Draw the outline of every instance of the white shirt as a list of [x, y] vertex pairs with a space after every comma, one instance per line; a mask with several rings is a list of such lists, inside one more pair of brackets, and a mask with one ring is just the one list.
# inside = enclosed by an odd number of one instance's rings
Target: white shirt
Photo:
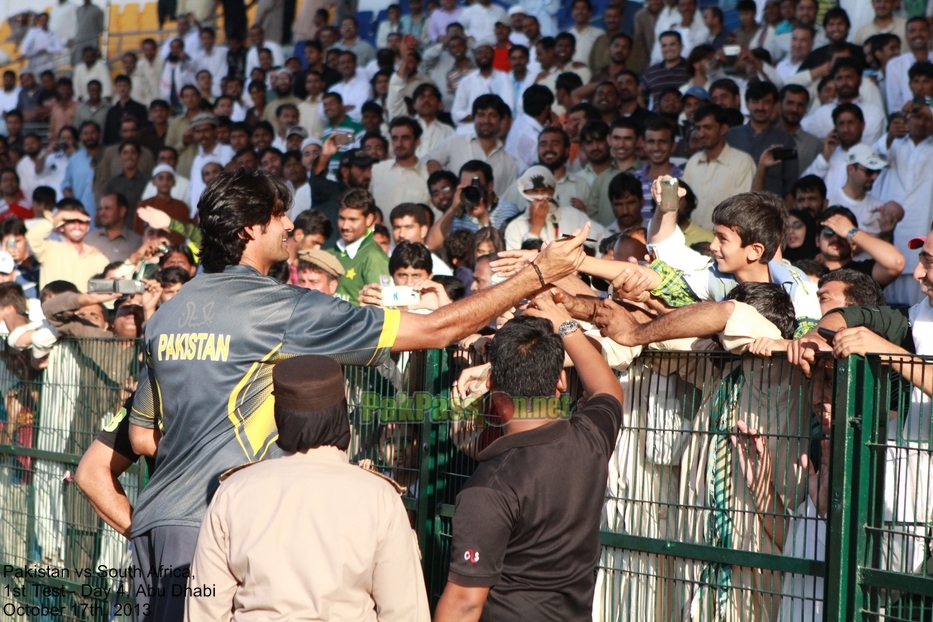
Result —
[[461, 167], [467, 162], [474, 159], [486, 162], [494, 169], [494, 190], [500, 197], [517, 178], [515, 159], [504, 149], [501, 141], [497, 141], [497, 146], [487, 155], [476, 137], [469, 137], [456, 134], [445, 140], [423, 158], [426, 163], [431, 160], [438, 162], [445, 170], [453, 171], [457, 175]]
[[[894, 140], [888, 150], [878, 152], [888, 158], [888, 166], [876, 182], [873, 189], [883, 201], [895, 201], [904, 207], [905, 215], [894, 231], [894, 244], [903, 254], [906, 262], [903, 274], [911, 275], [918, 262], [917, 252], [906, 247], [908, 241], [933, 222], [933, 147], [933, 137], [929, 137], [917, 145], [908, 136]], [[883, 137], [875, 147], [884, 147], [885, 140]]]
[[[363, 104], [370, 99], [371, 93], [371, 88], [370, 83], [358, 75], [349, 81], [341, 81], [330, 87], [329, 92], [335, 92], [340, 94], [343, 100], [344, 106], [354, 106], [346, 113], [350, 118], [358, 122], [361, 121], [362, 115], [361, 109]], [[324, 119], [323, 108], [323, 102], [320, 105], [320, 115]]]
[[[884, 111], [874, 104], [865, 101], [860, 97], [853, 102], [861, 109], [865, 122], [865, 129], [861, 140], [868, 144], [872, 144], [884, 134], [886, 118]], [[802, 129], [822, 140], [834, 129], [832, 114], [838, 105], [838, 101], [821, 106], [815, 111], [804, 117], [801, 121]]]
[[[560, 205], [572, 207], [571, 199], [575, 198], [585, 202], [589, 196], [591, 184], [582, 175], [568, 172], [557, 180], [555, 199]], [[517, 183], [513, 183], [501, 199], [506, 202], [514, 203], [518, 208], [520, 212], [526, 211], [529, 203], [518, 191]]]
[[466, 36], [473, 39], [475, 43], [474, 47], [484, 44], [492, 45], [496, 44], [495, 31], [496, 22], [510, 23], [506, 11], [501, 7], [495, 4], [491, 4], [487, 7], [478, 2], [464, 9], [459, 19]]
[[194, 58], [202, 51], [199, 32], [197, 28], [191, 28], [183, 37], [176, 33], [165, 40], [160, 51], [160, 55], [162, 59], [167, 59], [171, 51], [170, 45], [173, 40], [181, 38], [184, 51], [189, 57]]
[[572, 61], [579, 62], [589, 65], [589, 58], [594, 44], [597, 38], [607, 32], [602, 29], [588, 25], [582, 30], [578, 30], [575, 24], [568, 32], [574, 36], [576, 40], [575, 45], [575, 51]]
[[[886, 100], [889, 111], [894, 112], [900, 111], [906, 103], [914, 97], [909, 85], [908, 70], [918, 61], [911, 50], [890, 60], [886, 66], [885, 73]], [[933, 61], [933, 51], [929, 51], [927, 60]]]
[[586, 223], [591, 222], [591, 229], [589, 237], [598, 241], [604, 236], [604, 229], [600, 224], [590, 221], [586, 214], [572, 207], [552, 207], [539, 236], [531, 235], [529, 212], [518, 215], [507, 227], [504, 234], [507, 250], [519, 250], [524, 240], [540, 238], [543, 242], [553, 242], [557, 236], [582, 228]]
[[802, 61], [796, 62], [792, 61], [791, 57], [787, 56], [777, 64], [776, 70], [781, 79], [786, 83], [789, 77], [797, 73]]
[[164, 62], [163, 72], [160, 83], [160, 97], [171, 104], [172, 84], [174, 75], [175, 93], [181, 101], [181, 89], [187, 85], [191, 85], [196, 86], [195, 74], [191, 71], [192, 65], [191, 61], [172, 62]]
[[506, 151], [515, 158], [518, 176], [538, 161], [538, 139], [543, 127], [535, 118], [523, 113], [513, 124], [508, 135], [505, 146]]
[[226, 144], [216, 143], [212, 154], [206, 154], [202, 146], [198, 145], [198, 153], [192, 161], [191, 174], [191, 178], [189, 186], [189, 207], [193, 210], [195, 210], [201, 195], [206, 186], [203, 181], [201, 172], [208, 159], [216, 159], [220, 160], [222, 166], [226, 166], [235, 155], [233, 148]]
[[[272, 54], [273, 60], [273, 66], [284, 67], [284, 57], [282, 49], [278, 43], [269, 40], [265, 40], [261, 48], [269, 49]], [[248, 50], [246, 62], [246, 75], [248, 80], [253, 68], [260, 67], [257, 48], [254, 46]]]
[[372, 176], [370, 189], [376, 204], [387, 216], [397, 206], [402, 203], [421, 203], [426, 205], [430, 204], [430, 194], [427, 184], [429, 174], [426, 164], [418, 162], [411, 168], [399, 166], [393, 159], [380, 162], [372, 166]]
[[[39, 72], [47, 70], [54, 70], [55, 66], [54, 54], [63, 50], [63, 44], [57, 35], [52, 31], [42, 29], [38, 27], [33, 27], [27, 33], [20, 47], [21, 54], [29, 58], [29, 66], [31, 70]], [[44, 49], [44, 53], [38, 53]]]
[[221, 81], [227, 74], [227, 56], [228, 48], [225, 46], [219, 46], [215, 45], [209, 55], [203, 50], [196, 55], [193, 55], [193, 71], [196, 77], [198, 72], [205, 70], [210, 71], [212, 78], [212, 87], [211, 92], [214, 97], [218, 97], [222, 94], [221, 87]]
[[836, 147], [828, 162], [826, 160], [821, 152], [807, 169], [801, 176], [808, 175], [815, 175], [823, 179], [829, 193], [845, 185], [847, 178], [847, 150], [843, 150], [842, 145]]
[[419, 145], [416, 150], [416, 156], [421, 159], [446, 139], [455, 134], [455, 130], [449, 125], [435, 120], [430, 123], [426, 123], [422, 118], [416, 118], [423, 130]]
[[[294, 221], [298, 214], [311, 208], [312, 202], [311, 188], [309, 183], [306, 183], [293, 192], [294, 201], [292, 207], [288, 212], [289, 218]], [[288, 183], [291, 187], [291, 182]]]
[[853, 212], [857, 219], [859, 229], [874, 236], [880, 234], [881, 230], [878, 214], [871, 211], [884, 204], [882, 200], [870, 193], [866, 193], [861, 200], [852, 199], [846, 192], [844, 188], [840, 187], [834, 190], [829, 190], [827, 198], [830, 206], [839, 205], [847, 208]]
[[7, 92], [6, 90], [0, 89], [0, 112], [7, 112], [17, 108], [18, 104], [18, 98], [22, 87], [17, 86], [11, 91]]
[[20, 189], [24, 196], [25, 202], [31, 202], [33, 192], [38, 186], [42, 185], [39, 180], [40, 176], [36, 171], [36, 162], [25, 154], [19, 161], [16, 166], [16, 172], [20, 179]]
[[464, 77], [459, 84], [455, 92], [451, 115], [455, 123], [461, 123], [467, 116], [471, 116], [473, 102], [482, 95], [491, 94], [499, 95], [505, 103], [511, 109], [513, 105], [513, 97], [509, 74], [498, 70], [492, 70], [489, 77], [485, 77], [477, 70]]
[[665, 20], [665, 10], [660, 14], [655, 26], [655, 40], [651, 54], [651, 64], [656, 64], [663, 61], [659, 37], [663, 32], [671, 30], [678, 32], [681, 36], [683, 44], [683, 51], [681, 55], [686, 58], [695, 47], [706, 42], [709, 38], [709, 32], [702, 20], [702, 16], [699, 11], [695, 12], [692, 24], [688, 27], [682, 25], [683, 18], [680, 12], [674, 9]]
[[66, 44], [76, 36], [77, 19], [76, 15], [77, 11], [77, 6], [69, 1], [57, 4], [52, 7], [49, 13], [49, 30], [55, 33], [63, 44]]
[[517, 119], [523, 114], [523, 95], [526, 90], [536, 82], [537, 73], [528, 70], [523, 80], [518, 81], [513, 73], [508, 73], [508, 79], [511, 87], [511, 91], [513, 98], [513, 102], [512, 109], [513, 119]]
[[100, 81], [102, 86], [101, 97], [107, 98], [112, 96], [112, 83], [109, 71], [106, 66], [105, 62], [97, 60], [89, 69], [85, 62], [81, 62], [75, 67], [73, 75], [73, 83], [76, 100], [83, 101], [87, 99], [87, 85], [89, 81], [94, 80]]

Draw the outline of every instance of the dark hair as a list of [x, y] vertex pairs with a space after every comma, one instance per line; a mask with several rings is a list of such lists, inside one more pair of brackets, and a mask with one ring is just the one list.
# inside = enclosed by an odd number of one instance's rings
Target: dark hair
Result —
[[543, 241], [539, 238], [530, 238], [522, 241], [520, 248], [520, 250], [533, 250], [540, 251], [543, 246]]
[[474, 243], [477, 248], [482, 242], [490, 242], [494, 248], [494, 253], [497, 253], [506, 250], [504, 237], [500, 231], [494, 227], [489, 226], [485, 226], [476, 231], [474, 235]]
[[555, 100], [554, 95], [548, 87], [539, 84], [535, 84], [527, 88], [522, 95], [522, 104], [525, 113], [532, 117], [536, 118], [551, 107]]
[[584, 85], [583, 84], [582, 80], [578, 74], [573, 72], [565, 72], [558, 75], [555, 84], [555, 91], [561, 90], [565, 90], [569, 93], [571, 93], [578, 88]]
[[757, 12], [757, 6], [754, 0], [740, 0], [735, 7], [738, 12]]
[[406, 116], [400, 116], [393, 118], [389, 125], [389, 131], [397, 127], [406, 127], [410, 129], [415, 139], [420, 139], [423, 133], [423, 130], [420, 124], [415, 120]]
[[428, 216], [429, 210], [423, 204], [407, 202], [409, 203], [402, 203], [393, 208], [389, 216], [389, 222], [407, 217], [411, 217], [416, 221], [419, 226], [428, 226]]
[[917, 77], [922, 77], [933, 78], [933, 63], [926, 61], [918, 61], [912, 65], [908, 71], [908, 75], [911, 80]]
[[429, 91], [433, 93], [437, 99], [442, 99], [442, 96], [439, 90], [434, 84], [430, 83], [423, 83], [418, 85], [413, 92], [412, 97], [412, 101], [416, 100], [424, 94], [424, 93]]
[[683, 46], [683, 40], [681, 35], [679, 32], [672, 30], [668, 30], [661, 33], [658, 38], [658, 41], [665, 37], [671, 36], [676, 37], [677, 41]]
[[707, 92], [711, 94], [715, 90], [724, 90], [736, 97], [740, 95], [740, 91], [738, 86], [735, 81], [729, 78], [722, 78], [713, 82]]
[[619, 117], [610, 124], [610, 134], [616, 129], [629, 129], [634, 133], [636, 137], [643, 137], [643, 131], [639, 123], [635, 121], [632, 117]]
[[540, 46], [546, 50], [553, 50], [556, 42], [554, 37], [546, 36], [548, 37], [543, 37], [536, 42], [535, 47]]
[[166, 287], [170, 285], [179, 284], [183, 285], [191, 280], [191, 278], [187, 271], [179, 266], [170, 266], [161, 269], [157, 274], [156, 278], [160, 283], [162, 287]]
[[40, 186], [35, 188], [32, 194], [32, 199], [33, 203], [38, 203], [44, 205], [55, 205], [56, 199], [56, 193], [55, 189], [48, 186]]
[[832, 117], [834, 124], [838, 121], [839, 116], [845, 113], [853, 114], [859, 122], [864, 123], [865, 121], [863, 113], [859, 106], [851, 102], [847, 102], [838, 105], [832, 112]]
[[815, 259], [801, 259], [791, 263], [792, 265], [808, 276], [814, 276], [821, 279], [828, 271], [825, 265], [824, 265]]
[[493, 168], [486, 162], [479, 160], [471, 160], [464, 163], [459, 171], [461, 178], [464, 172], [476, 173], [481, 172], [485, 178], [485, 182], [489, 183], [494, 181], [494, 177]]
[[302, 155], [300, 151], [296, 149], [285, 151], [285, 153], [282, 156], [283, 165], [288, 162], [293, 160], [300, 163], [302, 159]]
[[790, 296], [781, 286], [771, 283], [762, 283], [750, 282], [737, 285], [726, 297], [726, 299], [744, 303], [753, 307], [766, 319], [776, 326], [784, 339], [793, 339], [796, 327], [796, 313]]
[[[20, 236], [26, 236], [27, 229], [23, 220], [17, 217], [12, 217], [0, 222], [0, 239], [9, 235]], [[54, 198], [52, 203], [54, 204]]]
[[372, 195], [366, 190], [358, 188], [354, 188], [348, 190], [341, 195], [338, 200], [338, 214], [345, 209], [353, 209], [362, 210], [364, 215], [376, 214], [376, 206]]
[[263, 120], [258, 122], [252, 127], [252, 131], [250, 133], [251, 137], [257, 130], [264, 130], [268, 132], [274, 136], [275, 132], [274, 128], [270, 122]]
[[561, 136], [562, 141], [564, 148], [569, 150], [571, 145], [570, 137], [562, 127], [554, 125], [544, 127], [539, 134], [538, 140], [540, 141], [541, 136], [548, 134], [557, 134]]
[[916, 16], [908, 19], [905, 26], [905, 32], [907, 27], [909, 27], [911, 23], [923, 23], [929, 30], [929, 23], [926, 18], [927, 17], [921, 16]]
[[381, 134], [377, 132], [366, 132], [360, 139], [360, 145], [364, 145], [368, 140], [375, 139], [379, 140], [382, 144], [384, 149], [388, 152], [389, 143], [387, 139]]
[[805, 104], [809, 104], [810, 98], [809, 91], [804, 87], [798, 84], [787, 84], [779, 91], [779, 102], [784, 100], [786, 94], [803, 95], [805, 96]]
[[606, 140], [609, 134], [609, 127], [604, 121], [598, 120], [590, 120], [581, 129], [579, 135], [581, 142], [592, 140]]
[[291, 192], [284, 179], [275, 178], [260, 170], [250, 171], [241, 168], [234, 172], [225, 172], [207, 186], [200, 198], [198, 206], [202, 243], [200, 258], [205, 271], [211, 273], [223, 271], [226, 266], [239, 264], [247, 242], [245, 228], [257, 225], [267, 225], [273, 217], [281, 215], [292, 202]]
[[746, 102], [757, 101], [764, 99], [769, 95], [773, 96], [774, 101], [778, 102], [779, 93], [777, 88], [772, 82], [758, 79], [753, 79], [748, 82], [746, 89], [745, 98]]
[[575, 50], [576, 44], [576, 38], [573, 34], [565, 31], [559, 33], [554, 37], [555, 41], [555, 47], [557, 42], [564, 41], [568, 41]]
[[663, 118], [658, 118], [649, 121], [645, 126], [644, 130], [646, 134], [648, 131], [657, 132], [668, 131], [670, 140], [673, 140], [675, 136], [675, 130], [669, 121]]
[[465, 296], [466, 290], [464, 284], [458, 279], [452, 276], [440, 275], [433, 275], [431, 280], [439, 283], [443, 286], [448, 297], [453, 302], [461, 299]]
[[517, 51], [522, 53], [527, 57], [525, 58], [530, 58], [530, 51], [528, 47], [520, 44], [516, 44], [511, 46], [508, 51], [510, 57], [512, 53]]
[[831, 217], [835, 215], [839, 215], [850, 221], [854, 227], [858, 227], [858, 221], [856, 215], [849, 209], [843, 206], [837, 205], [833, 205], [822, 211], [817, 218], [817, 224], [821, 226]]
[[846, 286], [844, 292], [846, 306], [885, 306], [886, 302], [883, 292], [878, 283], [868, 275], [853, 269], [843, 268], [828, 272], [819, 278], [818, 287], [822, 287], [828, 282], [843, 282]]
[[459, 184], [459, 180], [453, 172], [445, 170], [439, 170], [430, 174], [427, 181], [427, 185], [430, 192], [430, 187], [442, 181], [446, 181], [451, 184], [451, 188], [456, 188]]
[[827, 197], [827, 189], [823, 179], [815, 175], [806, 175], [797, 180], [793, 188], [794, 194], [798, 191], [810, 192], [815, 191], [819, 193], [821, 199], [825, 200]]
[[595, 106], [588, 102], [582, 102], [573, 106], [568, 110], [568, 114], [582, 111], [584, 113], [584, 117], [587, 122], [592, 121], [602, 121], [602, 116], [598, 109]]
[[803, 244], [797, 248], [786, 247], [783, 252], [783, 258], [788, 261], [793, 262], [803, 259], [814, 259], [819, 252], [816, 242], [816, 234], [818, 230], [816, 220], [806, 210], [800, 209], [793, 209], [788, 211], [788, 215], [800, 220], [803, 224], [806, 231]]
[[0, 283], [0, 308], [8, 306], [12, 306], [19, 315], [27, 315], [27, 300], [21, 285], [11, 282]]
[[830, 76], [835, 79], [840, 71], [844, 69], [850, 69], [856, 73], [861, 80], [861, 64], [856, 58], [844, 56], [842, 57], [838, 57], [833, 64]]
[[307, 235], [321, 234], [325, 240], [330, 238], [333, 232], [333, 228], [332, 224], [325, 214], [321, 211], [316, 209], [309, 209], [301, 212], [294, 218], [294, 230], [300, 230]]
[[705, 44], [701, 44], [692, 49], [687, 58], [688, 70], [691, 76], [694, 74], [694, 70], [693, 65], [708, 56], [715, 55], [716, 51], [711, 45]]
[[284, 110], [291, 110], [298, 114], [298, 110], [297, 106], [291, 103], [284, 103], [277, 106], [276, 111], [276, 117], [280, 117]]
[[728, 115], [725, 109], [716, 104], [704, 104], [697, 109], [694, 114], [694, 123], [698, 123], [704, 119], [711, 116], [718, 125], [728, 125]]
[[177, 253], [182, 254], [190, 265], [194, 267], [198, 265], [196, 260], [190, 247], [184, 244], [180, 244], [178, 245], [172, 245], [167, 253], [163, 254], [159, 261], [160, 268], [163, 268], [165, 263], [172, 254]]
[[644, 196], [641, 183], [635, 176], [628, 173], [619, 173], [613, 177], [608, 186], [608, 196], [610, 201], [614, 201], [622, 198], [625, 194], [630, 194], [637, 198], [644, 203]]
[[474, 233], [466, 229], [458, 229], [451, 232], [445, 239], [443, 244], [445, 252], [450, 260], [457, 260], [462, 264], [472, 268], [474, 263], [475, 247], [474, 241], [475, 237]]
[[365, 102], [361, 107], [361, 115], [368, 113], [374, 113], [381, 117], [384, 111], [383, 107], [374, 101], [370, 100]]
[[488, 351], [491, 365], [491, 375], [496, 390], [513, 397], [553, 397], [563, 367], [564, 349], [561, 337], [556, 334], [550, 320], [523, 315], [511, 320], [500, 329], [490, 344]]
[[125, 147], [130, 146], [134, 148], [138, 154], [142, 154], [142, 148], [140, 143], [136, 140], [125, 140], [120, 143], [118, 149], [118, 153], [122, 152]]
[[287, 260], [283, 260], [283, 261], [272, 264], [269, 269], [268, 276], [284, 284], [289, 284], [291, 275], [289, 265]]
[[472, 115], [475, 117], [480, 110], [485, 110], [492, 109], [499, 113], [505, 104], [499, 95], [489, 94], [485, 94], [478, 97], [473, 101], [472, 108]]
[[845, 22], [847, 29], [851, 29], [851, 22], [847, 13], [844, 9], [838, 6], [834, 6], [826, 11], [823, 21], [823, 25], [825, 29], [831, 19], [841, 19]]
[[426, 246], [420, 243], [414, 242], [403, 241], [396, 246], [389, 260], [389, 271], [392, 275], [400, 269], [405, 268], [423, 269], [430, 275], [433, 271], [433, 262], [431, 253]]
[[48, 283], [40, 290], [39, 297], [40, 301], [44, 302], [51, 298], [64, 293], [80, 293], [76, 285], [70, 281], [62, 280], [56, 280]]
[[881, 33], [874, 35], [865, 40], [865, 44], [869, 45], [870, 53], [873, 55], [893, 41], [896, 40], [900, 46], [901, 43], [901, 39], [898, 35], [891, 33]]
[[738, 194], [728, 198], [717, 205], [712, 214], [713, 224], [731, 228], [739, 235], [743, 248], [758, 242], [765, 247], [759, 262], [765, 264], [770, 261], [781, 246], [785, 238], [787, 212], [783, 200], [775, 195], [764, 192], [749, 192]]

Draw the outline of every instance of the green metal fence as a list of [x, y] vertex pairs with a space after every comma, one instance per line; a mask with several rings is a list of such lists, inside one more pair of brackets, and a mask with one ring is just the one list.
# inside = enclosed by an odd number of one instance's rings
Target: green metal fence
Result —
[[[620, 375], [625, 397], [625, 422], [609, 467], [593, 620], [933, 620], [933, 578], [929, 558], [933, 508], [930, 401], [875, 358], [820, 362], [809, 380], [782, 358], [737, 357], [718, 352], [661, 352], [645, 350]], [[138, 343], [123, 341], [73, 341], [57, 344], [41, 369], [22, 352], [0, 351], [0, 567], [69, 569], [69, 576], [0, 576], [0, 611], [4, 620], [100, 620], [129, 617], [132, 602], [121, 579], [98, 576], [98, 567], [121, 568], [130, 564], [125, 541], [99, 519], [70, 479], [83, 451], [133, 388], [140, 362]], [[481, 361], [481, 352], [448, 350], [395, 355], [380, 368], [345, 368], [352, 431], [351, 460], [390, 475], [404, 487], [403, 499], [419, 537], [427, 586], [433, 607], [443, 590], [450, 551], [451, 523], [457, 493], [475, 469], [478, 452], [501, 435], [501, 430], [451, 407], [448, 390], [462, 369]], [[119, 478], [132, 502], [144, 481], [144, 468], [134, 467]], [[572, 373], [566, 402], [572, 411], [586, 397]], [[799, 464], [803, 454], [821, 470], [813, 476]], [[758, 435], [735, 434], [741, 422]]]

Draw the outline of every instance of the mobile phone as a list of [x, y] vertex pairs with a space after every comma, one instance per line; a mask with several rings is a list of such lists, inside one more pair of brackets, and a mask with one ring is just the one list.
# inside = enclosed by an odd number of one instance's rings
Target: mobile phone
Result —
[[722, 48], [724, 55], [728, 57], [735, 57], [739, 55], [741, 51], [741, 45], [732, 44], [730, 45], [724, 45]]
[[926, 105], [926, 99], [921, 95], [915, 95], [912, 100], [913, 107], [915, 111], [920, 108]]
[[818, 327], [817, 330], [818, 334], [824, 338], [830, 345], [834, 345], [834, 339], [837, 332], [823, 327]]
[[411, 286], [399, 286], [391, 285], [382, 289], [382, 306], [392, 308], [417, 305], [420, 301], [420, 293], [415, 291]]
[[772, 150], [772, 155], [774, 159], [779, 161], [794, 160], [798, 159], [798, 154], [796, 148], [780, 148]]
[[104, 279], [92, 279], [88, 281], [87, 293], [116, 293], [128, 295], [141, 294], [146, 291], [146, 286], [142, 281], [121, 279], [122, 280]]
[[353, 142], [353, 137], [349, 134], [342, 133], [338, 133], [333, 135], [334, 143], [339, 146], [344, 146]]
[[661, 178], [661, 203], [659, 206], [660, 211], [665, 212], [675, 212], [679, 207], [679, 198], [678, 193], [679, 187], [679, 183], [677, 179], [672, 177]]

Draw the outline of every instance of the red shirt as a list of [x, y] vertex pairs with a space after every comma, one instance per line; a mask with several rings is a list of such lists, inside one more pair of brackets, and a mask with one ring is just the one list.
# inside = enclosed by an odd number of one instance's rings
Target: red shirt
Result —
[[513, 43], [509, 42], [503, 47], [499, 44], [494, 45], [494, 53], [493, 68], [505, 72], [511, 72], [511, 65], [509, 57], [509, 51]]

